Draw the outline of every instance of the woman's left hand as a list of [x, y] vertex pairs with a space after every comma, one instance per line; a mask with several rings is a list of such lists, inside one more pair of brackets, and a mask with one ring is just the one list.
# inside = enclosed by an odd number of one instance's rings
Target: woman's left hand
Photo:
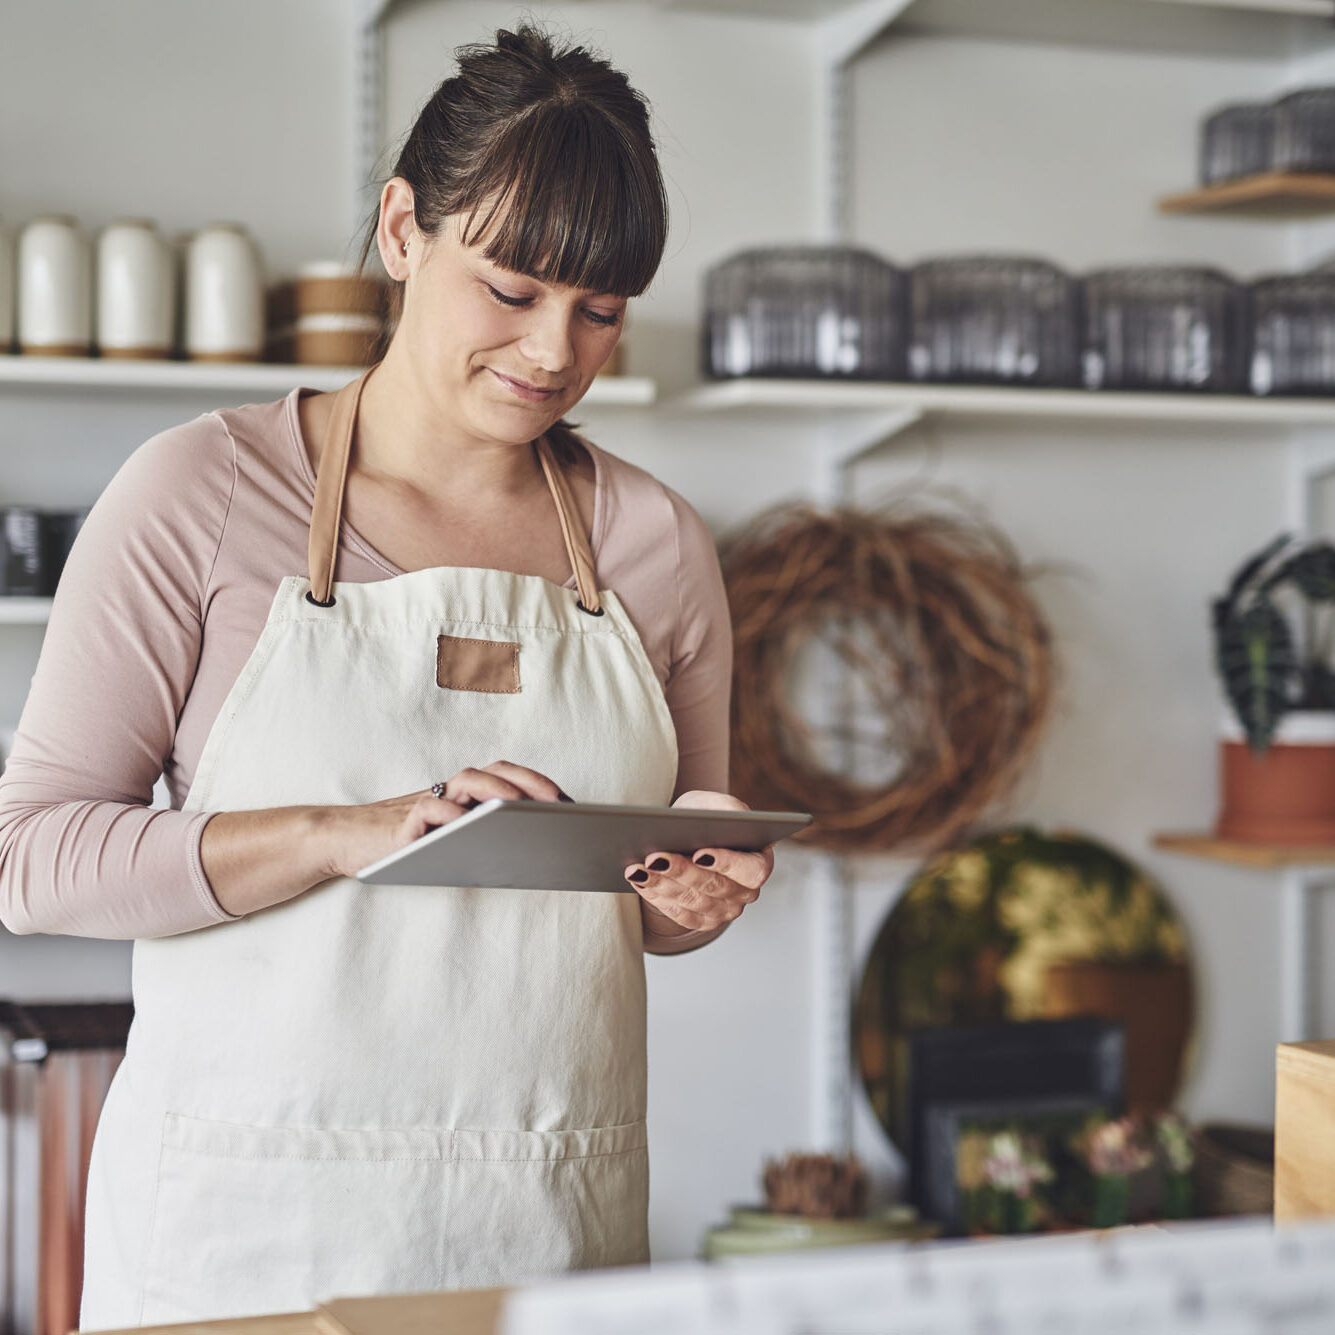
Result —
[[[677, 853], [660, 852], [647, 855], [643, 863], [631, 863], [625, 869], [625, 875], [650, 909], [670, 920], [682, 931], [710, 930], [734, 920], [755, 899], [774, 868], [773, 843], [759, 852], [744, 852], [722, 848], [700, 848], [690, 857]], [[691, 790], [681, 794], [671, 805], [700, 809], [749, 810], [748, 804], [730, 794], [705, 790]]]

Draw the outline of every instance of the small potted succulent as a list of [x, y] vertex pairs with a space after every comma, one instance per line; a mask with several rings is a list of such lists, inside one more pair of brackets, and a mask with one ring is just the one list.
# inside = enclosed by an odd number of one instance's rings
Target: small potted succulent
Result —
[[1096, 1116], [1089, 1121], [1071, 1141], [1071, 1148], [1092, 1178], [1091, 1224], [1095, 1228], [1111, 1228], [1127, 1223], [1131, 1196], [1131, 1179], [1152, 1165], [1154, 1155], [1144, 1143], [1141, 1128], [1136, 1119], [1129, 1117], [1112, 1119]]
[[1161, 1164], [1161, 1214], [1166, 1219], [1184, 1219], [1191, 1216], [1194, 1202], [1193, 1181], [1195, 1154], [1190, 1126], [1181, 1115], [1171, 1110], [1165, 1110], [1154, 1117], [1153, 1126], [1156, 1147]]
[[989, 1132], [975, 1130], [962, 1133], [956, 1144], [956, 1180], [963, 1198], [963, 1222], [967, 1233], [1015, 1234], [1033, 1231], [1047, 1220], [1050, 1211], [1038, 1188], [1052, 1182], [1056, 1176], [1039, 1137], [1022, 1133], [1017, 1127]]
[[897, 1203], [869, 1212], [867, 1206], [869, 1184], [866, 1172], [856, 1155], [789, 1153], [781, 1159], [766, 1159], [763, 1171], [765, 1205], [733, 1205], [728, 1222], [707, 1230], [700, 1253], [704, 1260], [815, 1248], [935, 1237], [941, 1230], [937, 1224], [921, 1220], [912, 1206]]
[[1296, 843], [1335, 842], [1335, 644], [1335, 546], [1323, 541], [1299, 542], [1284, 534], [1245, 561], [1223, 593], [1211, 605], [1216, 667], [1231, 708], [1221, 741], [1221, 808], [1215, 831], [1219, 838]]

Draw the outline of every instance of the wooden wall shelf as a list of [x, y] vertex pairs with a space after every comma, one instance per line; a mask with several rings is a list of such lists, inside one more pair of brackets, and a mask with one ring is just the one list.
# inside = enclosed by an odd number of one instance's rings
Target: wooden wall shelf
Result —
[[1293, 867], [1335, 866], [1335, 844], [1273, 844], [1223, 840], [1207, 833], [1182, 833], [1164, 832], [1151, 836], [1154, 846], [1170, 851], [1233, 865], [1271, 869]]
[[1335, 212], [1335, 174], [1282, 172], [1269, 172], [1254, 176], [1165, 197], [1159, 201], [1159, 210], [1169, 213], [1221, 213], [1271, 219], [1304, 218]]

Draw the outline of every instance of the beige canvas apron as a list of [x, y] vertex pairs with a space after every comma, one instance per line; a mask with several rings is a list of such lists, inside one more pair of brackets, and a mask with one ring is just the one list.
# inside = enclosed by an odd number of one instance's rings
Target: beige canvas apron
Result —
[[[343, 876], [266, 910], [185, 934], [134, 942], [132, 973], [136, 1018], [96, 1132], [90, 1169], [81, 1327], [91, 1329], [305, 1309], [329, 1296], [493, 1285], [553, 1272], [647, 1260], [645, 996], [639, 896], [634, 894], [371, 886]], [[588, 538], [566, 480], [544, 439], [536, 442], [578, 586], [493, 569], [437, 566], [370, 583], [334, 583], [343, 489], [359, 397], [369, 371], [338, 393], [322, 455], [311, 529], [311, 572], [282, 578], [260, 638], [209, 733], [184, 809], [235, 810], [298, 804], [362, 804], [415, 790], [502, 758], [540, 770], [581, 801], [668, 804], [675, 784], [678, 745], [664, 695], [641, 642], [614, 591], [598, 591]]]

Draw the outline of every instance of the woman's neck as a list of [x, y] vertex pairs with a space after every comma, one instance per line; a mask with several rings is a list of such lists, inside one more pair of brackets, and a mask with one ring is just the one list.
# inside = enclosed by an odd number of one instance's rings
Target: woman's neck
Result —
[[368, 378], [361, 395], [351, 468], [369, 478], [431, 492], [433, 479], [448, 480], [447, 490], [452, 497], [467, 495], [511, 499], [522, 498], [545, 486], [540, 463], [527, 442], [519, 444], [468, 435], [434, 399], [415, 367], [392, 347]]

